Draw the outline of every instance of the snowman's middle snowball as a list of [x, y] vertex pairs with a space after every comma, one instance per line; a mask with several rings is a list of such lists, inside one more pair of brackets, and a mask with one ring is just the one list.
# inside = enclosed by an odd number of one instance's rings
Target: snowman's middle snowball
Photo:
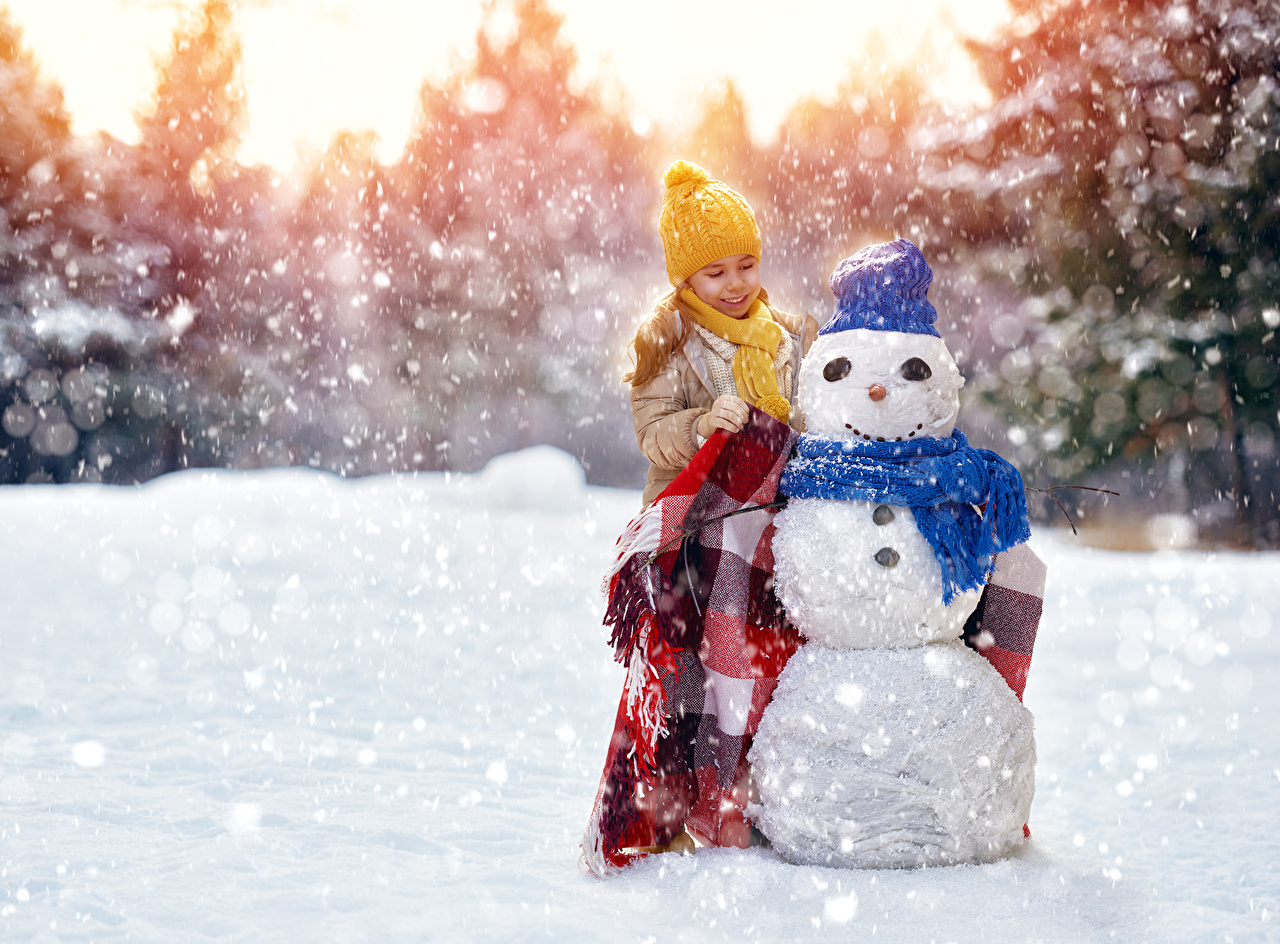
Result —
[[[943, 604], [941, 573], [931, 545], [919, 531], [910, 508], [881, 506], [872, 502], [812, 499], [792, 502], [775, 518], [774, 556], [777, 594], [791, 621], [807, 639], [827, 646], [860, 649], [882, 646], [912, 646], [959, 637], [966, 619], [976, 606], [981, 591], [958, 594], [949, 606]], [[880, 555], [892, 565], [880, 563], [876, 556], [887, 547], [897, 555]]]

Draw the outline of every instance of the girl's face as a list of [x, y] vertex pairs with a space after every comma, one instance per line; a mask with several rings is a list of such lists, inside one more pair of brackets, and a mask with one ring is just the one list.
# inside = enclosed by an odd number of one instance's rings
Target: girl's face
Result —
[[720, 258], [690, 275], [687, 281], [690, 287], [701, 301], [723, 314], [736, 319], [745, 318], [759, 294], [761, 288], [758, 259], [749, 253]]

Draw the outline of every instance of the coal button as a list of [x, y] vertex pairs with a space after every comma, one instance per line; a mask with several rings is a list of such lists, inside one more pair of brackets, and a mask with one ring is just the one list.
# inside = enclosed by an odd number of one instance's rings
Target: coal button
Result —
[[874, 557], [877, 563], [886, 568], [891, 568], [897, 565], [900, 559], [899, 555], [893, 548], [885, 547], [877, 551]]
[[873, 516], [873, 520], [874, 524], [882, 526], [894, 520], [895, 516], [891, 508], [885, 504], [881, 504], [874, 509]]

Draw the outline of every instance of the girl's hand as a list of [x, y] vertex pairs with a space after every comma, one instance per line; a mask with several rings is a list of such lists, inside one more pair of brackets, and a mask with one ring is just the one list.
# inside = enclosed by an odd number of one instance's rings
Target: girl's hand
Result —
[[696, 432], [704, 439], [710, 438], [716, 429], [724, 429], [730, 432], [735, 432], [741, 429], [749, 417], [749, 408], [746, 402], [737, 396], [728, 395], [716, 398], [710, 410], [699, 418], [696, 427]]

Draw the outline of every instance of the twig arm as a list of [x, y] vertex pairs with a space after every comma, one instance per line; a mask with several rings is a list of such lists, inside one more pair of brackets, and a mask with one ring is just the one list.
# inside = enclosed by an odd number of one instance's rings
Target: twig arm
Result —
[[669, 540], [654, 551], [646, 561], [645, 566], [649, 565], [659, 556], [678, 542], [712, 524], [743, 514], [756, 511], [783, 507], [786, 503], [786, 498], [765, 504], [749, 506], [707, 519], [695, 525], [681, 529]]
[[1078, 536], [1078, 531], [1070, 515], [1065, 507], [1052, 493], [1057, 489], [1070, 488], [1093, 491], [1118, 496], [1118, 492], [1109, 489], [1070, 484], [1052, 486], [1044, 489], [1035, 487], [1025, 486], [1026, 490], [1046, 493], [1062, 511], [1072, 529], [1074, 535]]

